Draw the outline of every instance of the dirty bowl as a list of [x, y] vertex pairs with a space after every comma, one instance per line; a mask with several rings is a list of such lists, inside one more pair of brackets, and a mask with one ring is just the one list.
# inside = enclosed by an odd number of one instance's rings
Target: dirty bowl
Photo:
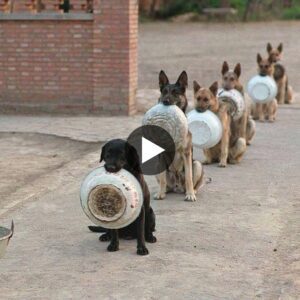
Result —
[[90, 219], [95, 224], [108, 229], [117, 229], [122, 228], [134, 222], [139, 215], [143, 204], [143, 193], [140, 184], [132, 174], [123, 169], [116, 173], [107, 172], [104, 167], [99, 167], [90, 172], [85, 178], [82, 183], [80, 191], [80, 197], [81, 205], [85, 213]]
[[175, 144], [176, 148], [182, 145], [188, 132], [188, 126], [187, 119], [185, 115], [180, 108], [175, 105], [164, 105], [159, 103], [146, 112], [143, 118], [142, 125], [153, 125], [158, 126], [162, 128], [168, 132], [172, 138]]
[[237, 120], [241, 118], [246, 108], [245, 101], [243, 96], [238, 90], [234, 89], [229, 90], [219, 89], [217, 95], [219, 101], [224, 103], [228, 103], [228, 104], [230, 108], [230, 113], [234, 120]]
[[193, 110], [187, 114], [188, 121], [188, 125], [189, 129], [192, 135], [192, 141], [194, 146], [202, 149], [206, 149], [210, 148], [214, 146], [221, 140], [222, 134], [223, 128], [222, 130], [222, 125], [218, 117], [212, 112], [208, 110], [204, 112], [200, 112]]
[[277, 93], [277, 86], [275, 81], [272, 77], [268, 76], [264, 76], [256, 75], [248, 82], [247, 89], [249, 95], [253, 102], [258, 103], [266, 103], [271, 101], [276, 97]]
[[0, 226], [0, 257], [1, 259], [4, 255], [6, 251], [6, 249], [10, 240], [13, 235], [14, 231], [14, 224], [12, 221], [11, 228], [12, 229], [10, 229]]

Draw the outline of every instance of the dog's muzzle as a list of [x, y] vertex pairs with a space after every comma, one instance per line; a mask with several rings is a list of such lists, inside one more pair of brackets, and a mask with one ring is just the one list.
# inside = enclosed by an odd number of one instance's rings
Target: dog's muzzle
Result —
[[106, 170], [107, 171], [111, 173], [115, 173], [119, 171], [120, 171], [121, 168], [120, 168], [115, 165], [109, 164], [105, 164], [104, 166]]
[[196, 108], [196, 111], [200, 113], [203, 113], [209, 109], [209, 107], [207, 108]]

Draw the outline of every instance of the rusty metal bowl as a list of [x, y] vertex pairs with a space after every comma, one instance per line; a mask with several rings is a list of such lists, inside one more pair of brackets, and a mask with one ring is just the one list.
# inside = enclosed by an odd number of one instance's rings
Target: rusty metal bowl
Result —
[[12, 229], [10, 229], [0, 226], [0, 258], [1, 258], [5, 255], [6, 249], [10, 240], [13, 235], [14, 231], [14, 224], [12, 220], [11, 228]]
[[219, 102], [222, 102], [228, 104], [230, 108], [230, 112], [233, 119], [236, 120], [240, 119], [244, 113], [246, 108], [245, 100], [243, 96], [239, 91], [235, 89], [227, 90], [223, 89], [219, 89], [217, 95]]
[[188, 124], [187, 119], [185, 115], [180, 108], [175, 105], [166, 105], [159, 103], [151, 108], [151, 109], [147, 111], [143, 118], [142, 125], [153, 125], [158, 126], [162, 128], [168, 132], [172, 138], [175, 144], [176, 148], [180, 147], [183, 143], [185, 139], [188, 132]]
[[99, 167], [90, 172], [85, 178], [82, 183], [80, 191], [80, 197], [81, 205], [85, 213], [93, 223], [107, 229], [117, 229], [122, 228], [134, 222], [139, 215], [143, 204], [143, 193], [140, 184], [132, 174], [123, 169], [116, 173], [107, 172], [104, 167]]

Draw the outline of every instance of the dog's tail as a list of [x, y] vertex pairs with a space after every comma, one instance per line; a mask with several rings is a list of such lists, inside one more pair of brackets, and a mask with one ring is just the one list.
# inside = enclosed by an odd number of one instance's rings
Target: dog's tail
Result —
[[102, 233], [108, 232], [106, 231], [108, 230], [104, 228], [99, 226], [88, 226], [89, 230], [93, 232]]

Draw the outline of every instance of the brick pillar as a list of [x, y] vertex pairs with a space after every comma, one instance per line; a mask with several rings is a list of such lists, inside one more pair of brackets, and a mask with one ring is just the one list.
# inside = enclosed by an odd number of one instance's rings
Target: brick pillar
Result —
[[94, 57], [94, 111], [113, 114], [118, 114], [129, 115], [135, 113], [136, 109], [135, 104], [135, 98], [137, 86], [137, 47], [138, 25], [138, 0], [94, 0]]

